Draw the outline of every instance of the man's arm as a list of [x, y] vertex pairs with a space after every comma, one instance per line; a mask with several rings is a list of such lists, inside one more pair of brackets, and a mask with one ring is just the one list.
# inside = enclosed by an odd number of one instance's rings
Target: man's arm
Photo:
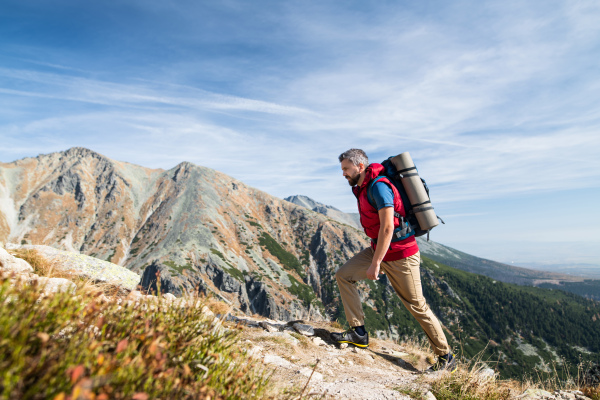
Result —
[[394, 229], [394, 225], [393, 221], [394, 217], [394, 207], [386, 207], [381, 209], [378, 211], [380, 222], [380, 229], [378, 235], [377, 244], [371, 265], [367, 271], [367, 279], [377, 280], [380, 269], [380, 265], [390, 245]]

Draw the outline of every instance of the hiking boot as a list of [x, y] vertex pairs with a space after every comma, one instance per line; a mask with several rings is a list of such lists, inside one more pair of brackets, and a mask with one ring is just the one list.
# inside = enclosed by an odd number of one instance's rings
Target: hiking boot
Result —
[[449, 353], [447, 355], [438, 357], [438, 361], [432, 366], [425, 371], [429, 373], [440, 371], [449, 371], [452, 373], [456, 372], [457, 366], [455, 354]]
[[338, 333], [331, 333], [330, 336], [331, 340], [338, 343], [347, 343], [352, 344], [359, 347], [364, 348], [368, 347], [368, 333], [366, 333], [362, 336], [355, 332], [352, 328], [344, 332]]

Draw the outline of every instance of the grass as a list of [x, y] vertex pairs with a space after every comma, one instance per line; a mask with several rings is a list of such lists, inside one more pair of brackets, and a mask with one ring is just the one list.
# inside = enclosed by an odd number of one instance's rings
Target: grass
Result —
[[180, 274], [183, 274], [183, 271], [186, 270], [193, 272], [192, 264], [188, 263], [184, 264], [186, 265], [179, 265], [172, 261], [165, 261], [164, 264], [168, 266], [172, 269], [176, 271]]
[[288, 291], [302, 301], [302, 302], [305, 307], [309, 307], [313, 301], [315, 301], [317, 298], [312, 287], [300, 282], [295, 278], [292, 275], [288, 274], [291, 284], [292, 285], [288, 287]]
[[263, 374], [245, 358], [245, 354], [237, 345], [237, 332], [223, 329], [219, 321], [203, 314], [200, 307], [177, 307], [159, 299], [143, 301], [136, 305], [99, 302], [98, 297], [80, 288], [75, 295], [60, 293], [40, 298], [38, 287], [2, 279], [0, 283], [0, 351], [0, 399], [59, 399], [74, 398], [83, 399], [172, 398], [190, 399], [203, 398], [239, 399], [261, 396], [267, 384]]
[[296, 257], [296, 256], [286, 250], [271, 236], [267, 233], [263, 232], [259, 239], [259, 243], [262, 247], [266, 249], [274, 256], [275, 256], [286, 269], [295, 271], [300, 277], [304, 278], [306, 275], [299, 260]]
[[[585, 371], [591, 365], [580, 363], [577, 368], [577, 376], [571, 376], [567, 365], [562, 365], [562, 373], [556, 370], [556, 364], [552, 365], [552, 370], [549, 374], [533, 371], [534, 375], [523, 377], [522, 381], [511, 379], [502, 380], [482, 373], [489, 366], [480, 359], [485, 351], [481, 351], [469, 364], [459, 364], [457, 371], [452, 374], [444, 373], [432, 382], [431, 391], [438, 400], [505, 400], [514, 398], [528, 389], [540, 389], [552, 393], [558, 391], [581, 391], [593, 400], [600, 400], [600, 386], [590, 386], [584, 384], [582, 378]], [[566, 374], [567, 379], [560, 379], [560, 377]]]

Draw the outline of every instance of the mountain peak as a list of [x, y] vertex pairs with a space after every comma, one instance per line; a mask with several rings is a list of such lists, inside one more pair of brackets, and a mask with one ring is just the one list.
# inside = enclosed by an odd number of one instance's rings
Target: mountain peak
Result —
[[96, 158], [102, 160], [109, 160], [109, 158], [101, 154], [87, 148], [83, 147], [73, 147], [61, 152], [57, 152], [57, 153], [67, 157], [73, 157], [84, 158], [89, 157]]
[[284, 200], [327, 216], [330, 218], [358, 229], [361, 229], [358, 214], [351, 214], [345, 213], [338, 209], [332, 206], [317, 202], [309, 197], [302, 195], [293, 195], [285, 198]]

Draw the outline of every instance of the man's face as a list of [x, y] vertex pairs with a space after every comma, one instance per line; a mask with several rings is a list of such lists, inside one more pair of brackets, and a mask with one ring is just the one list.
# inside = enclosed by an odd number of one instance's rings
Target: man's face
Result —
[[354, 186], [358, 183], [363, 165], [362, 163], [357, 166], [347, 159], [343, 159], [341, 163], [341, 167], [343, 172], [343, 176], [347, 179], [350, 186]]

